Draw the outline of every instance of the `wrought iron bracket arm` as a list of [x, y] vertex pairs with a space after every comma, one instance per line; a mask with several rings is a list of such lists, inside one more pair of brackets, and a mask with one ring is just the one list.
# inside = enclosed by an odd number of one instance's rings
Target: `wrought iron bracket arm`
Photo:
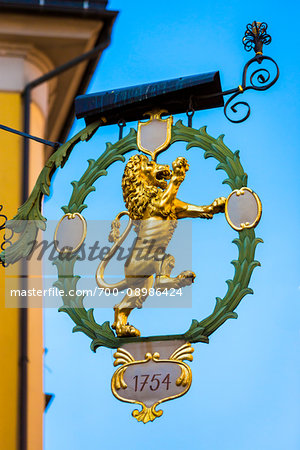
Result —
[[[251, 110], [250, 105], [244, 101], [239, 101], [232, 104], [234, 99], [248, 90], [265, 91], [275, 84], [279, 77], [279, 68], [276, 62], [271, 57], [257, 54], [247, 62], [243, 69], [242, 82], [237, 88], [230, 91], [223, 92], [222, 95], [227, 95], [232, 94], [225, 104], [224, 109], [224, 114], [229, 121], [233, 123], [240, 123], [246, 120], [250, 116]], [[270, 61], [274, 66], [276, 72], [274, 76], [272, 77], [269, 69], [261, 67], [253, 71], [250, 75], [249, 79], [249, 83], [247, 86], [247, 80], [249, 73], [249, 68], [255, 63], [262, 64], [263, 61]], [[239, 105], [245, 105], [247, 109], [243, 117], [236, 119], [230, 118], [228, 114], [228, 109], [237, 114]]]
[[[233, 103], [234, 99], [248, 90], [265, 91], [274, 85], [278, 79], [280, 74], [278, 65], [271, 57], [263, 55], [263, 45], [269, 45], [271, 42], [271, 36], [265, 32], [269, 26], [264, 22], [260, 23], [255, 21], [251, 24], [248, 24], [243, 39], [243, 44], [246, 51], [248, 52], [253, 49], [255, 52], [255, 56], [246, 63], [243, 69], [241, 84], [237, 87], [232, 89], [204, 96], [201, 98], [206, 98], [214, 96], [225, 96], [230, 95], [224, 106], [224, 113], [227, 119], [233, 123], [240, 123], [245, 121], [250, 116], [251, 110], [250, 105], [245, 101], [240, 101]], [[273, 64], [274, 72], [273, 77], [271, 74], [269, 69], [263, 67], [253, 70], [253, 72], [249, 74], [255, 63], [261, 65], [264, 61], [268, 61]], [[238, 119], [229, 117], [228, 113], [230, 109], [234, 114], [238, 113], [238, 108], [242, 105], [246, 106], [246, 111], [243, 116]], [[249, 84], [247, 84], [247, 79], [249, 79]]]
[[6, 131], [35, 141], [45, 145], [53, 147], [56, 150], [59, 146], [63, 145], [61, 143], [57, 142], [50, 141], [21, 131], [15, 129], [4, 125], [0, 124], [0, 130]]
[[[242, 83], [235, 89], [221, 93], [224, 95], [232, 94], [230, 98], [226, 101], [224, 108], [224, 114], [229, 121], [233, 123], [240, 123], [246, 120], [250, 116], [251, 110], [250, 105], [244, 101], [239, 101], [232, 104], [234, 99], [248, 90], [265, 91], [275, 84], [279, 77], [279, 68], [276, 62], [271, 57], [263, 55], [263, 45], [269, 45], [271, 42], [271, 37], [267, 32], [268, 25], [264, 22], [254, 22], [247, 24], [245, 33], [243, 39], [243, 44], [246, 51], [248, 52], [253, 49], [255, 52], [255, 56], [246, 63], [243, 70], [242, 79]], [[265, 61], [270, 61], [275, 69], [275, 73], [272, 77], [269, 69], [261, 67], [253, 71], [250, 75], [249, 79], [249, 83], [247, 86], [247, 79], [250, 71], [255, 63], [261, 65]], [[238, 107], [242, 105], [246, 106], [246, 113], [239, 119], [234, 119], [229, 117], [228, 112], [229, 108], [234, 113], [238, 113]]]

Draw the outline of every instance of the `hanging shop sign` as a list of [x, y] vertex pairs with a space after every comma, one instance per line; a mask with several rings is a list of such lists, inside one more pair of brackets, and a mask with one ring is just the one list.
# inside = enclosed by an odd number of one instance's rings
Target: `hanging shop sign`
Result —
[[[6, 263], [13, 263], [29, 255], [38, 230], [46, 228], [46, 219], [42, 216], [40, 206], [43, 195], [49, 195], [51, 177], [56, 168], [63, 167], [76, 143], [90, 140], [99, 127], [115, 123], [120, 127], [119, 139], [114, 144], [108, 143], [105, 150], [96, 160], [89, 159], [87, 168], [79, 179], [72, 182], [73, 190], [68, 204], [62, 207], [63, 215], [57, 224], [54, 236], [56, 255], [54, 262], [59, 276], [54, 285], [60, 291], [63, 304], [59, 310], [68, 314], [75, 323], [73, 331], [85, 333], [91, 340], [91, 350], [96, 351], [100, 346], [114, 349], [115, 369], [111, 382], [112, 393], [118, 400], [138, 405], [131, 413], [136, 420], [146, 423], [162, 416], [161, 403], [186, 395], [191, 386], [192, 374], [189, 364], [193, 359], [193, 343], [209, 343], [209, 337], [230, 318], [237, 318], [236, 308], [246, 295], [253, 293], [249, 285], [254, 268], [261, 264], [255, 259], [256, 246], [261, 240], [254, 234], [261, 217], [262, 207], [259, 197], [248, 183], [248, 177], [242, 165], [238, 151], [233, 152], [226, 146], [223, 134], [216, 138], [208, 134], [206, 128], [194, 129], [190, 120], [196, 110], [218, 107], [224, 105], [218, 72], [202, 75], [79, 97], [76, 102], [77, 116], [86, 118], [86, 128], [56, 150], [46, 163], [27, 202], [21, 206], [14, 221], [7, 225], [20, 234], [19, 239], [9, 247], [2, 256]], [[168, 250], [178, 222], [187, 218], [213, 219], [214, 215], [224, 213], [229, 226], [237, 233], [234, 243], [238, 250], [237, 258], [232, 262], [235, 270], [233, 278], [226, 281], [228, 287], [225, 295], [217, 298], [214, 308], [206, 318], [191, 318], [191, 325], [185, 332], [174, 335], [145, 336], [131, 317], [138, 321], [138, 313], [130, 314], [154, 296], [170, 295], [170, 298], [183, 295], [193, 283], [197, 274], [186, 266], [178, 275], [176, 258]], [[89, 235], [89, 225], [85, 219], [86, 199], [95, 189], [94, 183], [109, 173], [109, 168], [117, 161], [125, 162], [125, 154], [135, 151], [125, 164], [121, 184], [126, 209], [118, 213], [107, 236], [110, 246], [100, 263], [95, 262], [92, 285], [112, 296], [121, 294], [120, 300], [114, 307], [114, 318], [111, 324], [107, 319], [101, 324], [96, 322], [93, 308], [86, 309], [84, 295], [70, 295], [70, 289], [75, 293], [79, 277], [76, 266], [80, 250]], [[164, 162], [165, 155], [175, 142], [185, 142], [187, 150], [192, 149], [207, 158], [216, 160], [216, 167], [225, 173], [223, 184], [230, 186], [231, 192], [226, 198], [220, 186], [220, 196], [207, 205], [196, 205], [179, 200], [181, 184], [188, 185], [189, 164], [185, 154], [178, 155], [170, 166]], [[267, 43], [266, 24], [254, 23], [245, 33], [246, 46], [255, 45], [256, 56], [245, 66], [243, 84], [233, 92], [233, 98], [249, 89], [263, 90], [275, 83], [279, 75], [277, 65], [276, 79], [271, 81], [255, 71], [250, 77], [259, 76], [264, 87], [246, 87], [246, 72], [253, 62], [260, 64], [269, 57], [263, 56], [260, 42]], [[130, 233], [135, 234], [136, 240], [123, 264], [123, 278], [115, 282], [108, 281], [106, 274], [114, 257]], [[137, 129], [133, 128], [123, 138], [123, 128], [128, 120], [138, 120]], [[180, 120], [175, 123], [174, 114], [187, 112], [189, 127]], [[123, 232], [120, 222], [127, 221]], [[225, 103], [225, 115], [229, 103]]]

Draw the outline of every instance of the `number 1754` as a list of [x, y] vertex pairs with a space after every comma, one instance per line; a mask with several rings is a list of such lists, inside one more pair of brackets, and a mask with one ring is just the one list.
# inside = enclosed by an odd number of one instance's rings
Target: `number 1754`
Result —
[[169, 386], [171, 383], [170, 378], [170, 374], [168, 373], [162, 380], [162, 374], [153, 374], [152, 378], [151, 375], [147, 374], [137, 375], [133, 377], [134, 382], [134, 386], [135, 392], [139, 391], [141, 392], [147, 386], [152, 391], [156, 391], [160, 386], [166, 388], [164, 389], [169, 390]]

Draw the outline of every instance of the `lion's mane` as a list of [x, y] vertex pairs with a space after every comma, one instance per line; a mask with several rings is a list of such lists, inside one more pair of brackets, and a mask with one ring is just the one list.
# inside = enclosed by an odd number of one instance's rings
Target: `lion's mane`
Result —
[[142, 161], [148, 160], [147, 156], [137, 154], [130, 158], [125, 168], [122, 180], [123, 197], [131, 219], [136, 220], [140, 220], [143, 218], [143, 214], [147, 206], [153, 197], [156, 197], [158, 193], [158, 187], [151, 185], [147, 185], [146, 180], [141, 175], [141, 167]]

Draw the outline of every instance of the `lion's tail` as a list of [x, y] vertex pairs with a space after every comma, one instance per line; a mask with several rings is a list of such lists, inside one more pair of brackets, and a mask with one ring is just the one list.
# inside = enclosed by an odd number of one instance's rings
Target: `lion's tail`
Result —
[[120, 218], [125, 215], [129, 215], [128, 211], [121, 211], [116, 217], [112, 223], [111, 230], [108, 240], [114, 243], [108, 253], [101, 262], [98, 267], [96, 273], [96, 281], [99, 287], [101, 288], [113, 290], [114, 289], [122, 290], [128, 287], [126, 279], [124, 279], [118, 282], [113, 284], [109, 284], [105, 282], [104, 277], [104, 272], [107, 265], [110, 260], [115, 254], [122, 244], [129, 233], [132, 227], [133, 223], [130, 217], [126, 227], [124, 231], [120, 237]]

